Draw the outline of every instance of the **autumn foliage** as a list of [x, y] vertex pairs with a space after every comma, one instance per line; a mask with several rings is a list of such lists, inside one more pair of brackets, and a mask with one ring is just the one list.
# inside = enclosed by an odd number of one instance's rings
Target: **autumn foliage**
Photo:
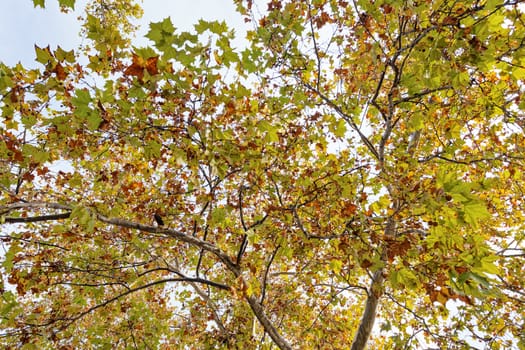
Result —
[[[519, 1], [448, 1], [234, 0], [240, 15], [250, 27], [242, 47], [232, 45], [235, 31], [223, 22], [199, 20], [191, 32], [180, 32], [170, 18], [149, 25], [149, 47], [134, 47], [131, 33], [142, 10], [131, 0], [106, 0], [87, 2], [81, 35], [89, 44], [73, 49], [35, 46], [35, 67], [0, 65], [0, 233], [5, 249], [1, 256], [0, 343], [4, 348], [227, 349], [365, 349], [448, 348], [525, 349], [525, 241], [524, 206], [525, 102], [522, 98], [525, 80], [525, 9]], [[72, 0], [59, 0], [65, 11], [76, 3]]]

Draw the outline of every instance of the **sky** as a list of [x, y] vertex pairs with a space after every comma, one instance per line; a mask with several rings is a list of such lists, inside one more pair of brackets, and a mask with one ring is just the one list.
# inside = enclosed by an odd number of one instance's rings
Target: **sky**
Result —
[[[67, 51], [74, 49], [76, 51], [82, 43], [82, 39], [79, 35], [81, 28], [78, 17], [83, 14], [84, 6], [88, 0], [76, 0], [75, 11], [66, 14], [61, 12], [58, 5], [58, 0], [45, 0], [46, 8], [33, 7], [33, 0], [0, 0], [2, 4], [2, 11], [0, 11], [0, 61], [11, 67], [20, 62], [27, 68], [41, 68], [41, 64], [35, 61], [35, 44], [40, 47], [50, 46], [53, 51], [58, 46]], [[140, 27], [132, 44], [139, 47], [153, 44], [144, 36], [149, 30], [149, 23], [162, 21], [165, 17], [170, 17], [173, 24], [179, 31], [187, 31], [192, 29], [194, 24], [200, 19], [225, 21], [238, 34], [242, 33], [247, 27], [242, 18], [236, 11], [232, 0], [137, 0], [144, 10], [144, 15], [138, 23]], [[67, 162], [58, 161], [53, 165], [65, 171], [70, 169]], [[238, 39], [233, 45], [242, 45], [242, 39]]]
[[[0, 15], [0, 61], [12, 66], [20, 61], [27, 67], [36, 67], [34, 45], [42, 47], [49, 45], [53, 50], [58, 45], [66, 50], [77, 49], [81, 42], [80, 33], [80, 23], [77, 19], [86, 0], [77, 0], [77, 10], [73, 13], [65, 14], [60, 12], [56, 0], [46, 0], [46, 9], [34, 8], [32, 0], [2, 0], [2, 9]], [[247, 27], [241, 16], [236, 12], [232, 0], [144, 0], [142, 4], [144, 11], [144, 16], [140, 22], [141, 28], [137, 34], [137, 40], [133, 43], [138, 46], [147, 45], [148, 41], [142, 37], [148, 32], [148, 23], [161, 21], [166, 17], [170, 17], [174, 26], [180, 30], [190, 30], [199, 19], [212, 20], [225, 20], [231, 28], [236, 28], [237, 34]]]
[[[46, 0], [46, 9], [34, 8], [32, 0], [2, 0], [2, 10], [0, 16], [0, 60], [10, 66], [20, 62], [27, 66], [36, 66], [34, 46], [36, 44], [41, 47], [50, 45], [52, 49], [59, 45], [66, 50], [76, 49], [80, 43], [80, 24], [77, 18], [80, 14], [85, 0], [77, 0], [75, 13], [64, 14], [58, 10], [58, 0]], [[137, 36], [139, 46], [148, 44], [147, 39], [141, 39], [148, 30], [148, 23], [160, 21], [166, 17], [170, 17], [175, 27], [181, 30], [190, 30], [199, 19], [214, 20], [225, 20], [230, 27], [242, 29], [245, 25], [241, 17], [236, 11], [232, 0], [144, 0], [142, 4], [144, 15], [140, 22], [141, 28]]]

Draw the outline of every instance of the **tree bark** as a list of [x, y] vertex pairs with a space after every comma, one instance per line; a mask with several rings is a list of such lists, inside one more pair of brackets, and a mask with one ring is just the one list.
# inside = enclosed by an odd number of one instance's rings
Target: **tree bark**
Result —
[[383, 274], [383, 269], [380, 269], [374, 273], [370, 286], [364, 312], [358, 330], [351, 347], [351, 350], [364, 350], [367, 342], [372, 330], [375, 321], [376, 311], [382, 292], [382, 287], [384, 279]]
[[[373, 274], [371, 283], [369, 289], [365, 307], [358, 330], [354, 338], [351, 348], [351, 350], [362, 350], [366, 348], [366, 344], [370, 336], [375, 320], [378, 304], [383, 292], [383, 288], [385, 267], [382, 267]], [[396, 236], [396, 223], [393, 217], [389, 217], [386, 222], [385, 232], [385, 236], [393, 238]], [[383, 249], [381, 259], [386, 265], [387, 262], [388, 250], [388, 246], [384, 245]]]
[[292, 350], [292, 347], [288, 343], [279, 333], [265, 313], [262, 306], [254, 296], [245, 296], [252, 310], [263, 327], [268, 334], [277, 346], [282, 350]]

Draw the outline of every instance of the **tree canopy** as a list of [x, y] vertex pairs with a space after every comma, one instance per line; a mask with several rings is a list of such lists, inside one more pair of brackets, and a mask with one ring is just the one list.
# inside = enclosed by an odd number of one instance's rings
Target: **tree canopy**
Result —
[[[137, 47], [132, 36], [142, 8], [132, 0], [88, 0], [82, 20], [83, 46], [74, 49], [35, 45], [36, 68], [0, 63], [0, 233], [5, 250], [1, 256], [0, 343], [4, 348], [43, 349], [269, 348], [292, 349], [370, 348], [525, 349], [525, 235], [524, 230], [525, 100], [521, 101], [525, 76], [525, 11], [519, 0], [351, 0], [235, 0], [236, 9], [250, 27], [242, 47], [231, 45], [237, 33], [224, 22], [199, 20], [191, 31], [179, 31], [170, 18], [149, 25], [149, 46]], [[65, 12], [74, 7], [75, 0], [57, 0]], [[33, 0], [35, 6], [45, 7], [45, 0]]]

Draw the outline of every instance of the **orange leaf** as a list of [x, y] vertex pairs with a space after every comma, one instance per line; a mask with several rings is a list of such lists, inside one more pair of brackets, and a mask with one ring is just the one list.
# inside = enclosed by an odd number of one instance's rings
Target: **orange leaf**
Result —
[[10, 95], [10, 100], [12, 103], [16, 103], [20, 100], [19, 97], [23, 96], [23, 89], [18, 86], [16, 86], [11, 90]]
[[149, 74], [151, 75], [155, 75], [159, 73], [159, 71], [157, 65], [158, 60], [158, 56], [154, 56], [156, 57], [151, 57], [146, 60], [146, 62], [145, 67]]
[[67, 75], [63, 67], [60, 63], [59, 64], [58, 62], [53, 71], [56, 75], [58, 80], [61, 81], [65, 80], [65, 79]]
[[457, 25], [459, 23], [459, 19], [455, 17], [451, 16], [448, 16], [444, 18], [442, 23], [445, 25]]
[[152, 57], [145, 60], [134, 53], [132, 59], [132, 63], [124, 72], [124, 74], [129, 76], [130, 75], [138, 77], [139, 80], [142, 80], [144, 75], [144, 70], [146, 70], [150, 75], [154, 75], [159, 73], [157, 65], [158, 60], [158, 56]]
[[135, 54], [133, 54], [132, 63], [124, 72], [124, 74], [130, 76], [130, 75], [138, 77], [139, 80], [142, 80], [144, 73], [144, 60], [140, 57]]
[[357, 210], [357, 206], [355, 204], [351, 203], [345, 203], [344, 207], [342, 209], [342, 214], [344, 214], [346, 216], [351, 216], [355, 214]]

